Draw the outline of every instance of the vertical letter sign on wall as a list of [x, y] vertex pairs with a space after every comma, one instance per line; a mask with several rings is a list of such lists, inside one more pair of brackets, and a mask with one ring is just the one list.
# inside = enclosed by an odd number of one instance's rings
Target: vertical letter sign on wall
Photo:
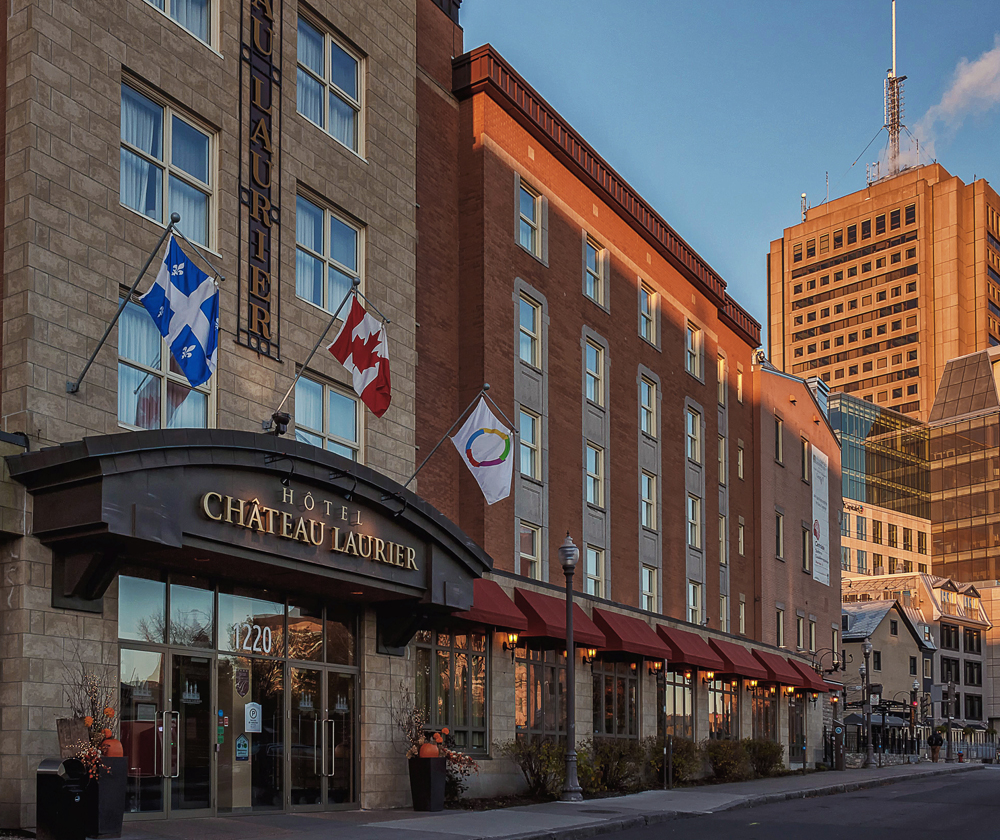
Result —
[[813, 579], [826, 585], [830, 585], [830, 527], [828, 457], [817, 448], [812, 447], [812, 506], [813, 528]]
[[[241, 20], [241, 58], [240, 73], [241, 121], [245, 104], [249, 119], [240, 127], [240, 232], [238, 342], [268, 357], [280, 360], [278, 272], [280, 261], [280, 180], [279, 149], [281, 94], [281, 0], [249, 0], [249, 38]], [[243, 262], [244, 236], [247, 249], [247, 263]]]

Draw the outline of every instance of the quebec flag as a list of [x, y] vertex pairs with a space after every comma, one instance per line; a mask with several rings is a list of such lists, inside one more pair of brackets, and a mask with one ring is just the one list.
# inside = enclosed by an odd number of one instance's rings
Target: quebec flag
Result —
[[217, 366], [220, 302], [219, 291], [214, 279], [201, 270], [188, 259], [172, 235], [162, 263], [153, 286], [140, 299], [165, 339], [176, 362], [192, 386], [198, 386], [209, 380]]

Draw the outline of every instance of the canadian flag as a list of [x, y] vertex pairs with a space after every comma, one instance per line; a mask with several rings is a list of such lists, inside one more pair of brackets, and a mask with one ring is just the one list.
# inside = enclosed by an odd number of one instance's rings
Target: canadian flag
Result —
[[362, 400], [377, 417], [381, 417], [389, 407], [391, 400], [390, 376], [387, 339], [382, 325], [365, 311], [355, 295], [352, 300], [351, 311], [335, 339], [327, 348], [331, 353], [353, 376], [353, 387]]

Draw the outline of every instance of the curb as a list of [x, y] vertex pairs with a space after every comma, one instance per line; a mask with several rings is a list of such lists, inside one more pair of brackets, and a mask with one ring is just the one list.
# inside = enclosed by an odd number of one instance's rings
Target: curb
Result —
[[478, 838], [478, 840], [581, 840], [625, 830], [657, 824], [673, 820], [760, 806], [795, 799], [812, 798], [881, 787], [907, 781], [984, 770], [986, 766], [970, 764], [962, 767], [956, 766], [915, 774], [895, 776], [820, 786], [812, 788], [776, 793], [752, 795], [728, 805], [700, 812], [658, 811], [643, 815], [624, 817], [603, 822], [586, 824], [570, 828], [528, 832], [503, 836], [503, 838]]

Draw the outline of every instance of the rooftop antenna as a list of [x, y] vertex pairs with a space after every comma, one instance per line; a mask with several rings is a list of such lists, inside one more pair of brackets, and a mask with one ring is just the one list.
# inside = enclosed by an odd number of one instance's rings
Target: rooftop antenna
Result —
[[887, 72], [887, 77], [884, 82], [884, 126], [887, 130], [889, 135], [888, 168], [890, 177], [899, 173], [899, 139], [900, 131], [903, 126], [902, 120], [903, 114], [903, 83], [907, 76], [897, 76], [896, 69], [896, 1], [892, 0], [892, 66]]
[[806, 193], [803, 192], [801, 195], [801, 218], [804, 223], [806, 221], [807, 213], [807, 198]]
[[826, 195], [823, 203], [828, 202], [829, 198], [829, 173], [830, 172], [826, 171]]

